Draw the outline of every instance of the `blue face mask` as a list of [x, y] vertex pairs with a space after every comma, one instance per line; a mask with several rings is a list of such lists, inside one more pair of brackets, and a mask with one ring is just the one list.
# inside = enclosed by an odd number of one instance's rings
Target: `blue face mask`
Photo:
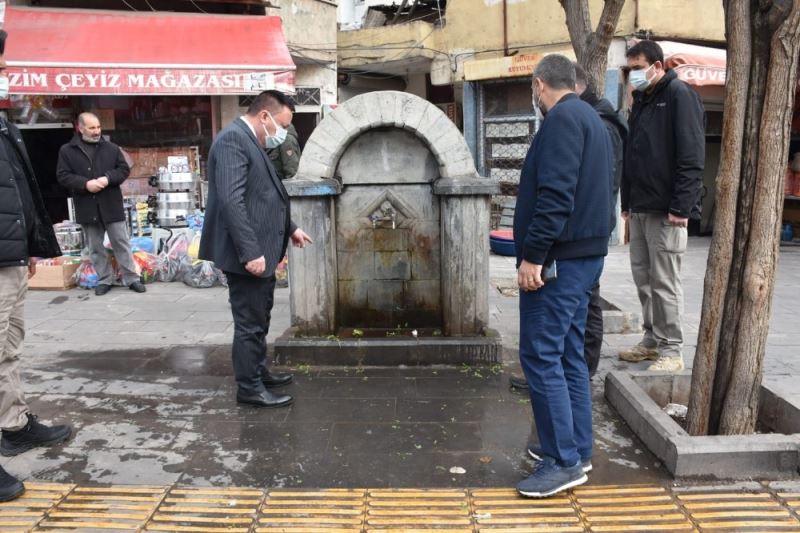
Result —
[[635, 91], [643, 91], [650, 87], [651, 81], [648, 77], [648, 72], [656, 65], [652, 65], [646, 69], [632, 70], [629, 75], [629, 82]]
[[0, 76], [0, 99], [7, 99], [9, 96], [9, 78], [5, 76]]
[[267, 112], [269, 117], [273, 124], [276, 130], [275, 135], [270, 135], [265, 124], [261, 123], [264, 129], [265, 135], [265, 145], [267, 149], [277, 148], [279, 146], [286, 140], [288, 134], [287, 130], [276, 123], [271, 115]]

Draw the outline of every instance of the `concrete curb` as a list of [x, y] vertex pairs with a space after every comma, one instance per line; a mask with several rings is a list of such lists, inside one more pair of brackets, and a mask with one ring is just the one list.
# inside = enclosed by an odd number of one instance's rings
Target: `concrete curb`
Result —
[[[665, 413], [653, 398], [681, 403], [675, 396], [687, 396], [691, 373], [624, 372], [614, 371], [606, 376], [605, 395], [610, 404], [617, 410], [632, 430], [665, 465], [671, 474], [678, 478], [753, 479], [785, 479], [797, 476], [800, 465], [800, 425], [788, 429], [784, 424], [776, 429], [784, 431], [789, 430], [794, 433], [788, 435], [775, 433], [740, 436], [691, 436]], [[795, 413], [793, 419], [797, 420], [798, 407], [787, 402], [766, 386], [762, 386], [762, 396], [770, 398], [765, 408], [779, 409], [785, 422], [787, 412]], [[771, 418], [762, 408], [762, 420]]]
[[372, 338], [352, 339], [344, 339], [312, 337], [297, 337], [297, 328], [290, 328], [274, 342], [276, 360], [279, 364], [292, 365], [302, 364], [370, 366], [424, 365], [496, 364], [502, 360], [502, 340], [498, 332], [490, 329], [481, 337], [429, 337], [416, 339], [376, 339]]

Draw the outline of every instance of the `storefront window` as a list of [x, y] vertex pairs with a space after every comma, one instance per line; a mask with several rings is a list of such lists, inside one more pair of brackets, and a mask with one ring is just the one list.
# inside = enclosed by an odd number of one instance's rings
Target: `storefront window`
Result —
[[532, 112], [532, 97], [530, 79], [482, 83], [479, 90], [479, 117], [480, 165], [482, 174], [499, 182], [505, 194], [514, 195], [516, 191], [523, 162], [535, 130], [535, 118]]
[[515, 115], [525, 115], [530, 114], [532, 105], [531, 84], [529, 79], [523, 82], [499, 83], [484, 83], [485, 107], [485, 116], [492, 117]]

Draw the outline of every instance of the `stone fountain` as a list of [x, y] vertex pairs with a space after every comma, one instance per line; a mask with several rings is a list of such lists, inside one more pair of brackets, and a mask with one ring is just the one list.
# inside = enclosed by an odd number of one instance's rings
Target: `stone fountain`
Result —
[[498, 189], [492, 181], [479, 177], [465, 140], [451, 120], [433, 104], [411, 94], [390, 91], [368, 93], [346, 101], [322, 121], [307, 142], [296, 177], [284, 183], [292, 199], [292, 219], [313, 237], [314, 244], [304, 249], [289, 249], [292, 327], [275, 342], [276, 356], [281, 363], [350, 364], [373, 365], [487, 363], [500, 361], [501, 340], [488, 326], [490, 198]]

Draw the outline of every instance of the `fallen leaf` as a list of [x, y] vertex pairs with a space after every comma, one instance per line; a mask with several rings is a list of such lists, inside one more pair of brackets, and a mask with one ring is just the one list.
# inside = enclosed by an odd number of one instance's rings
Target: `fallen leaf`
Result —
[[484, 464], [488, 464], [492, 462], [493, 458], [489, 456], [484, 456], [480, 458], [479, 461]]

